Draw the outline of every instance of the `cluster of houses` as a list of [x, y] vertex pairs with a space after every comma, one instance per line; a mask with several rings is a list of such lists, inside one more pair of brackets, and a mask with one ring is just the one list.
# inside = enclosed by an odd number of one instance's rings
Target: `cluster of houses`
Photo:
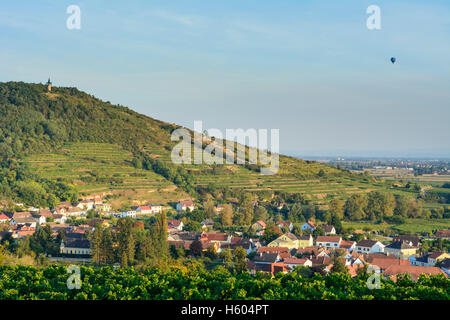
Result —
[[[333, 257], [338, 255], [344, 259], [344, 264], [351, 276], [356, 276], [359, 268], [366, 266], [372, 266], [372, 270], [382, 273], [386, 278], [396, 279], [398, 274], [408, 273], [413, 280], [418, 278], [420, 274], [439, 274], [450, 275], [450, 255], [444, 252], [431, 252], [424, 255], [418, 255], [421, 239], [415, 236], [396, 236], [389, 245], [385, 245], [379, 241], [366, 239], [358, 241], [344, 240], [340, 235], [336, 235], [335, 227], [328, 225], [321, 225], [326, 235], [314, 238], [310, 232], [305, 232], [305, 235], [296, 235], [290, 232], [293, 228], [291, 223], [284, 221], [276, 222], [279, 227], [284, 227], [289, 231], [263, 246], [258, 238], [243, 238], [230, 235], [224, 233], [208, 232], [207, 219], [201, 223], [204, 228], [203, 232], [183, 232], [183, 222], [176, 220], [168, 220], [169, 244], [178, 247], [183, 247], [188, 251], [193, 241], [201, 241], [204, 252], [213, 245], [216, 253], [220, 253], [225, 249], [233, 250], [239, 246], [243, 247], [248, 254], [254, 252], [254, 258], [248, 261], [247, 266], [251, 273], [262, 272], [267, 272], [273, 275], [279, 272], [292, 272], [298, 265], [313, 268], [320, 268], [327, 274], [333, 266]], [[264, 221], [258, 221], [251, 227], [256, 231], [264, 231], [265, 225]], [[310, 221], [301, 226], [304, 231], [313, 231], [317, 226]], [[444, 233], [438, 232], [440, 236]]]
[[[111, 210], [111, 205], [100, 198], [84, 199], [74, 204], [67, 202], [63, 202], [51, 210], [49, 209], [28, 208], [29, 211], [5, 213], [0, 213], [0, 223], [9, 227], [4, 231], [0, 231], [0, 240], [7, 238], [19, 239], [33, 235], [40, 226], [48, 225], [52, 228], [55, 237], [61, 230], [65, 234], [66, 241], [60, 245], [60, 254], [83, 256], [89, 256], [91, 252], [90, 244], [85, 235], [86, 230], [92, 230], [96, 223], [100, 222], [106, 226], [109, 226], [107, 220], [101, 219], [91, 219], [87, 225], [76, 226], [67, 223], [67, 218], [82, 218], [87, 216], [88, 211], [92, 210], [100, 214], [105, 217], [130, 217], [135, 219], [141, 216], [158, 214], [163, 211], [163, 206], [158, 204], [150, 204], [133, 206], [130, 211], [116, 213]], [[175, 206], [177, 210], [181, 211], [194, 210], [195, 207], [192, 201], [180, 201]], [[212, 226], [212, 221], [205, 224], [205, 228]], [[183, 226], [182, 224], [174, 227], [181, 230]], [[173, 226], [169, 225], [169, 231]]]
[[[398, 236], [393, 238], [391, 243], [384, 244], [376, 240], [365, 239], [357, 242], [343, 239], [332, 225], [321, 225], [325, 235], [313, 237], [313, 232], [318, 226], [312, 222], [306, 222], [301, 227], [303, 235], [292, 234], [293, 224], [287, 221], [277, 221], [276, 225], [285, 232], [269, 243], [262, 244], [259, 236], [263, 235], [266, 228], [265, 221], [257, 221], [251, 227], [257, 237], [251, 238], [243, 237], [241, 233], [230, 235], [225, 233], [213, 232], [214, 220], [206, 219], [201, 222], [202, 232], [185, 232], [182, 220], [167, 220], [169, 245], [190, 250], [194, 241], [201, 242], [203, 251], [210, 250], [211, 246], [219, 254], [226, 249], [234, 250], [241, 246], [252, 258], [246, 262], [251, 273], [267, 272], [273, 275], [279, 272], [292, 272], [298, 265], [310, 268], [320, 268], [321, 272], [329, 273], [332, 269], [334, 257], [339, 256], [343, 258], [350, 274], [355, 276], [360, 268], [369, 265], [386, 277], [396, 279], [398, 274], [409, 273], [412, 279], [417, 279], [420, 274], [439, 274], [450, 275], [450, 255], [444, 252], [429, 252], [425, 254], [419, 254], [421, 239], [415, 236]], [[0, 240], [7, 234], [13, 238], [22, 238], [32, 234], [42, 225], [50, 225], [55, 237], [62, 231], [65, 239], [60, 246], [60, 254], [88, 258], [91, 253], [91, 246], [86, 236], [86, 231], [92, 231], [97, 222], [110, 227], [107, 219], [90, 219], [86, 225], [76, 225], [67, 224], [68, 217], [84, 217], [90, 209], [108, 216], [127, 217], [137, 218], [142, 215], [151, 215], [159, 213], [164, 209], [161, 205], [150, 204], [135, 206], [129, 211], [117, 213], [111, 212], [111, 206], [98, 198], [83, 200], [75, 204], [62, 203], [52, 210], [30, 208], [25, 212], [0, 213], [0, 224], [8, 225], [8, 230], [0, 232]], [[195, 209], [194, 203], [188, 200], [175, 203], [175, 209], [180, 212]], [[436, 238], [450, 239], [450, 230], [438, 230], [435, 234]], [[215, 207], [218, 212], [223, 208]]]

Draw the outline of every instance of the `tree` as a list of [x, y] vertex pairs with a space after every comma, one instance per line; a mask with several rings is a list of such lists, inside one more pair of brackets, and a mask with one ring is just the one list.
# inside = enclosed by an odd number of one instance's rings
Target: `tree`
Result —
[[168, 236], [168, 229], [166, 217], [165, 211], [158, 213], [153, 235], [153, 241], [152, 241], [155, 251], [159, 258], [164, 258], [168, 257], [169, 253]]
[[102, 255], [102, 247], [103, 229], [100, 223], [96, 223], [94, 227], [94, 231], [91, 236], [92, 256], [92, 260], [93, 260], [95, 264], [99, 265], [101, 261]]
[[202, 231], [202, 226], [199, 222], [191, 220], [189, 220], [185, 223], [184, 230], [187, 231], [194, 231], [198, 232]]
[[317, 226], [314, 230], [312, 234], [313, 234], [314, 237], [323, 236], [325, 235], [325, 231], [324, 230], [321, 226]]
[[345, 203], [343, 200], [337, 199], [335, 198], [330, 201], [329, 208], [331, 215], [336, 215], [340, 218], [343, 218], [344, 214], [344, 207]]
[[202, 242], [198, 240], [194, 240], [190, 245], [190, 251], [191, 255], [195, 256], [199, 256], [202, 254], [203, 248]]
[[240, 246], [234, 250], [234, 265], [236, 272], [241, 273], [246, 271], [247, 270], [246, 259], [246, 251]]
[[228, 247], [221, 252], [220, 257], [222, 260], [225, 267], [226, 268], [229, 270], [231, 270], [233, 266], [233, 258], [231, 250]]
[[335, 228], [337, 234], [341, 234], [343, 230], [342, 224], [338, 215], [336, 214], [334, 214], [331, 219], [331, 226], [332, 224]]
[[253, 220], [254, 222], [257, 221], [261, 220], [262, 221], [266, 221], [268, 217], [268, 215], [267, 210], [263, 207], [259, 206], [255, 208], [254, 212], [254, 216]]
[[300, 204], [296, 203], [291, 207], [291, 209], [290, 210], [286, 212], [286, 219], [292, 222], [297, 222], [304, 221], [303, 212], [302, 206]]
[[342, 257], [340, 257], [335, 259], [332, 267], [330, 270], [331, 273], [348, 273], [348, 269], [345, 265]]
[[267, 226], [261, 239], [267, 244], [278, 238], [278, 237], [282, 235], [282, 233], [279, 227], [274, 225], [271, 225]]
[[223, 207], [223, 209], [220, 214], [220, 218], [222, 226], [226, 227], [232, 225], [233, 212], [232, 205], [230, 204], [225, 204]]
[[208, 218], [212, 218], [213, 217], [215, 213], [214, 208], [214, 203], [210, 200], [209, 200], [205, 202], [204, 207], [204, 211], [206, 215]]
[[346, 218], [353, 221], [365, 219], [366, 215], [365, 211], [364, 211], [367, 206], [367, 197], [364, 195], [352, 195], [347, 200], [344, 207], [344, 214]]

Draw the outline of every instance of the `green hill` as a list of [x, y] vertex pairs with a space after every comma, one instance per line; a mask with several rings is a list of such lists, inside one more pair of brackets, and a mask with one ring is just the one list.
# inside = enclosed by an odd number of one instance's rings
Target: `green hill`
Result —
[[[259, 167], [254, 165], [174, 165], [170, 160], [171, 150], [176, 143], [171, 141], [170, 137], [173, 130], [181, 127], [145, 116], [120, 105], [113, 105], [73, 88], [53, 88], [51, 93], [47, 93], [44, 85], [18, 82], [0, 83], [0, 155], [2, 162], [3, 185], [0, 191], [2, 198], [18, 195], [17, 186], [6, 178], [14, 167], [29, 168], [35, 180], [44, 185], [52, 181], [64, 183], [83, 196], [113, 194], [118, 202], [136, 200], [160, 202], [164, 203], [190, 197], [196, 197], [201, 189], [213, 185], [218, 188], [243, 189], [250, 191], [301, 193], [318, 205], [326, 205], [332, 197], [345, 198], [354, 193], [362, 193], [385, 188], [384, 184], [371, 177], [351, 174], [347, 171], [310, 161], [306, 161], [280, 155], [280, 169], [276, 175], [264, 176], [259, 173]], [[47, 199], [49, 195], [41, 195]]]

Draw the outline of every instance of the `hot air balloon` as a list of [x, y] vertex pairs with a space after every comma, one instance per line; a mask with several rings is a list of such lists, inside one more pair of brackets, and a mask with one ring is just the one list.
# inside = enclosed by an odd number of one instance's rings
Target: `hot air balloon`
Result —
[[391, 61], [393, 65], [396, 61], [396, 58], [395, 57], [391, 57], [390, 61]]

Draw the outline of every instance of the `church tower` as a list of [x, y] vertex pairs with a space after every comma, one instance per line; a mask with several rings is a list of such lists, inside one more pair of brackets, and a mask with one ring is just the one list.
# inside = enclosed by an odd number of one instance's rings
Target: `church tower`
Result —
[[52, 86], [52, 82], [51, 82], [49, 77], [47, 84], [47, 92], [51, 92]]

